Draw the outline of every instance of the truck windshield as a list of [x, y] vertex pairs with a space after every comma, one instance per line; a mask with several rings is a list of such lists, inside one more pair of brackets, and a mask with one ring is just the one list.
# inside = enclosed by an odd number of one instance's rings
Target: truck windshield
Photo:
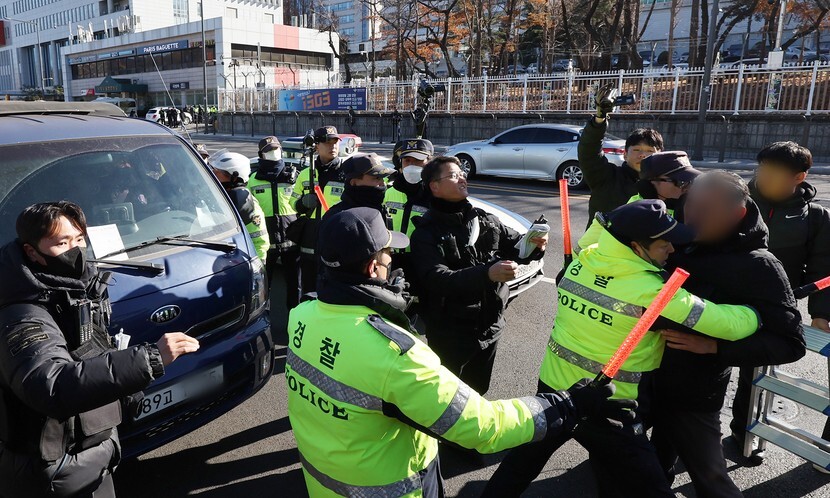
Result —
[[195, 155], [173, 136], [142, 136], [85, 139], [0, 146], [0, 216], [7, 221], [0, 226], [0, 243], [5, 244], [15, 238], [14, 220], [25, 207], [38, 202], [68, 200], [79, 204], [85, 212], [89, 227], [110, 225], [108, 233], [114, 235], [116, 227], [122, 247], [146, 246], [130, 255], [134, 257], [164, 250], [170, 247], [144, 243], [162, 237], [185, 236], [207, 240], [216, 240], [240, 229], [233, 209], [208, 171]]

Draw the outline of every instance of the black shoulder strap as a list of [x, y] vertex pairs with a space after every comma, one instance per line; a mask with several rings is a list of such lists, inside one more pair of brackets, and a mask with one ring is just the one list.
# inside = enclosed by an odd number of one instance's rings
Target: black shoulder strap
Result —
[[415, 200], [407, 197], [407, 201], [404, 206], [404, 211], [402, 217], [402, 221], [400, 229], [402, 233], [406, 234], [411, 216], [413, 205]]
[[409, 351], [415, 344], [415, 339], [391, 325], [385, 322], [381, 316], [373, 314], [368, 316], [367, 322], [385, 337], [396, 344], [400, 349], [402, 355]]

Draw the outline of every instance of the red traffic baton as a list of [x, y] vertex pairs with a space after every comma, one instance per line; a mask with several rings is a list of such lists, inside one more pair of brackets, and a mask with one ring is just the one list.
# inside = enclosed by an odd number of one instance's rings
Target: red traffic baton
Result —
[[793, 293], [796, 299], [802, 299], [814, 293], [824, 289], [830, 286], [830, 276], [828, 276], [819, 280], [802, 286], [793, 290]]
[[602, 385], [610, 383], [636, 347], [689, 276], [688, 272], [680, 268], [677, 268], [660, 291], [619, 347], [594, 380], [595, 384]]
[[568, 188], [567, 179], [559, 179], [559, 186], [561, 213], [561, 223], [563, 236], [564, 262], [564, 266], [567, 267], [573, 260], [572, 252], [571, 231], [569, 205]]
[[329, 206], [323, 194], [322, 190], [319, 185], [314, 185], [314, 192], [320, 203], [323, 209], [324, 214], [329, 210]]

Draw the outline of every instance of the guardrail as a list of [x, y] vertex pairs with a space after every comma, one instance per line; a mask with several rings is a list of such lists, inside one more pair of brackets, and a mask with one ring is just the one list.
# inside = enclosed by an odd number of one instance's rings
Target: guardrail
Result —
[[[752, 407], [747, 426], [748, 433], [745, 439], [743, 451], [744, 457], [753, 458], [757, 461], [762, 459], [768, 442], [780, 447], [830, 471], [830, 442], [801, 428], [792, 425], [776, 417], [771, 413], [775, 396], [781, 396], [830, 417], [830, 392], [827, 387], [787, 373], [776, 366], [755, 368], [753, 385], [751, 393]], [[805, 326], [804, 331], [807, 350], [825, 357], [830, 356], [830, 335], [814, 328]], [[758, 438], [758, 449], [753, 451], [753, 443]]]
[[[444, 85], [445, 91], [436, 93], [433, 100], [433, 110], [455, 113], [548, 112], [583, 113], [594, 109], [593, 98], [598, 88], [611, 83], [623, 93], [635, 93], [639, 99], [635, 105], [624, 109], [628, 113], [671, 114], [697, 112], [703, 77], [703, 68], [674, 67], [624, 71], [588, 72], [573, 71], [543, 75], [524, 74], [507, 76], [428, 80], [434, 85]], [[721, 66], [713, 70], [708, 112], [733, 114], [779, 112], [805, 114], [830, 113], [830, 63], [816, 62], [809, 64], [789, 64], [777, 69], [753, 65]], [[390, 112], [395, 109], [402, 111], [413, 109], [417, 96], [417, 81], [380, 78], [374, 81], [353, 80], [349, 86], [367, 88], [367, 111]], [[242, 112], [279, 110], [279, 88], [220, 90], [220, 110]]]

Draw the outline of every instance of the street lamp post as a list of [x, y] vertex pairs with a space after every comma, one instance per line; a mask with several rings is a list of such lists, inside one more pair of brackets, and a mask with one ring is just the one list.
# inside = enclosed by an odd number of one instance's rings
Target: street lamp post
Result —
[[40, 82], [41, 98], [45, 98], [45, 84], [44, 86], [45, 76], [44, 63], [41, 48], [41, 42], [39, 34], [40, 30], [37, 22], [7, 17], [4, 17], [3, 20], [13, 21], [33, 25], [35, 25], [37, 45], [37, 55], [39, 63], [40, 73]]
[[204, 0], [199, 5], [199, 9], [201, 20], [201, 38], [202, 44], [203, 66], [203, 79], [204, 101], [204, 109], [202, 113], [203, 119], [203, 130], [204, 134], [207, 134], [207, 123], [209, 114], [208, 111], [208, 98], [207, 75], [207, 71], [206, 67], [207, 63], [206, 56], [206, 44], [205, 25], [204, 4]]

